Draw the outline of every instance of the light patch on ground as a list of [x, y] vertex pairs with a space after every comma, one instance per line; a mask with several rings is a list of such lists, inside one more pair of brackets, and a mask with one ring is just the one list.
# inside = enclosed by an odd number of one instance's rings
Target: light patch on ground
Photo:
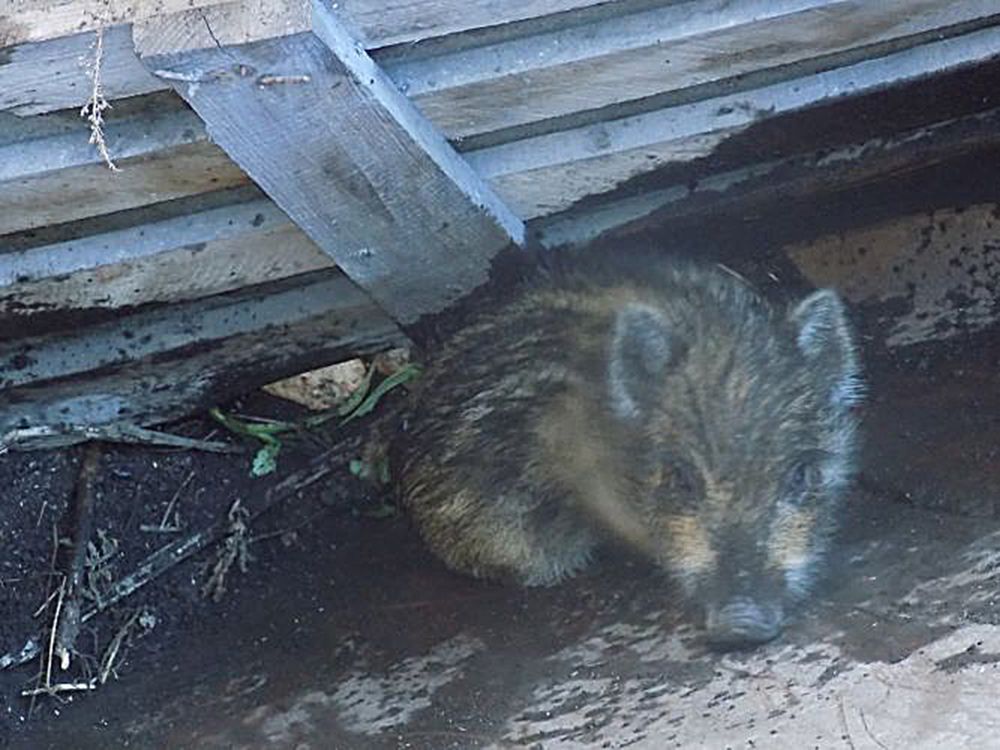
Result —
[[995, 610], [997, 601], [1000, 597], [1000, 533], [992, 533], [978, 540], [962, 554], [962, 567], [959, 571], [923, 582], [915, 586], [899, 601], [903, 606], [920, 608], [922, 622], [927, 620], [927, 611], [937, 616], [936, 624], [953, 625], [967, 620], [971, 612], [980, 608]]
[[376, 734], [386, 729], [406, 724], [415, 713], [430, 706], [435, 692], [461, 675], [463, 662], [485, 647], [478, 639], [459, 635], [438, 645], [425, 655], [407, 658], [395, 664], [382, 674], [374, 674], [356, 671], [340, 682], [331, 699], [338, 708], [343, 725], [351, 731], [366, 734]]
[[[555, 679], [537, 687], [528, 706], [508, 723], [504, 742], [565, 748], [737, 748], [768, 747], [927, 748], [992, 746], [1000, 726], [994, 698], [1000, 693], [1000, 627], [976, 624], [957, 631], [896, 663], [849, 663], [834, 645], [823, 644], [807, 647], [773, 645], [745, 655], [687, 657], [705, 667], [704, 677], [676, 678], [676, 647], [667, 633], [657, 647], [641, 640], [648, 653], [664, 654], [661, 672], [623, 669], [624, 678], [613, 667], [631, 647], [611, 642], [601, 662], [594, 637], [553, 657], [554, 662], [569, 656], [585, 658], [581, 668], [565, 679]], [[587, 668], [585, 663], [609, 665], [602, 669]]]
[[[406, 658], [377, 673], [355, 670], [342, 679], [333, 691], [311, 690], [293, 698], [287, 707], [280, 708], [272, 704], [259, 705], [243, 717], [242, 726], [255, 739], [247, 746], [295, 747], [301, 750], [328, 745], [312, 743], [326, 735], [325, 728], [335, 723], [352, 732], [373, 735], [387, 729], [404, 725], [419, 711], [431, 706], [435, 692], [461, 675], [463, 662], [484, 648], [478, 639], [460, 635], [439, 644], [423, 655]], [[234, 739], [234, 734], [227, 730], [222, 736], [203, 738], [206, 747], [245, 747]]]
[[602, 628], [594, 635], [579, 643], [565, 648], [552, 657], [553, 660], [582, 667], [590, 667], [606, 662], [610, 650], [627, 650], [636, 656], [640, 661], [647, 662], [668, 660], [685, 661], [692, 657], [693, 652], [686, 644], [694, 631], [689, 627], [680, 627], [666, 634], [658, 617], [650, 617], [647, 624], [615, 623]]

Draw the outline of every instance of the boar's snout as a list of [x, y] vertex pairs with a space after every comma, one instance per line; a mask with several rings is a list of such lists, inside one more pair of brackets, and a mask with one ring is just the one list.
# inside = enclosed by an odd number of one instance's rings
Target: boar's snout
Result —
[[749, 597], [736, 597], [718, 606], [707, 606], [706, 611], [706, 626], [708, 641], [713, 648], [720, 650], [729, 650], [754, 647], [778, 637], [782, 629], [783, 613], [780, 605], [761, 603]]

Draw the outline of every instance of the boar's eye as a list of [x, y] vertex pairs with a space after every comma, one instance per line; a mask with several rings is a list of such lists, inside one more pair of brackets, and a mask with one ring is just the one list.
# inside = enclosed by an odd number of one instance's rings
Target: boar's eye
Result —
[[812, 489], [816, 488], [822, 482], [822, 474], [818, 456], [808, 455], [800, 458], [791, 469], [786, 480], [786, 493], [794, 498], [799, 498]]

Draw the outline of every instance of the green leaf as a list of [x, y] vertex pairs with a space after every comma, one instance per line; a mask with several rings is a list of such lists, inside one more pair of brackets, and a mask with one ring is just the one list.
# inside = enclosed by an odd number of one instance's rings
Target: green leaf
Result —
[[414, 364], [410, 364], [380, 382], [364, 399], [354, 410], [347, 414], [341, 424], [346, 424], [356, 418], [366, 415], [372, 411], [383, 396], [394, 388], [418, 377], [421, 372], [419, 367]]
[[251, 474], [256, 477], [260, 477], [274, 472], [277, 467], [277, 457], [281, 448], [281, 443], [277, 441], [267, 443], [257, 451], [254, 457]]

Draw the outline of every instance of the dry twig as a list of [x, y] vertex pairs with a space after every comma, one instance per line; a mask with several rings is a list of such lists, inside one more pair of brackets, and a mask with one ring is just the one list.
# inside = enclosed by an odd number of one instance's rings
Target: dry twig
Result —
[[[137, 591], [148, 583], [198, 552], [226, 537], [232, 531], [228, 517], [213, 525], [170, 543], [150, 555], [133, 572], [114, 583], [102, 597], [83, 613], [80, 622], [84, 623]], [[248, 526], [261, 515], [274, 508], [325, 477], [333, 471], [333, 459], [337, 449], [320, 454], [311, 460], [310, 466], [290, 475], [269, 490], [260, 502], [248, 508], [245, 522]], [[11, 652], [0, 656], [0, 670], [24, 664], [37, 656], [40, 650], [38, 643], [40, 639], [36, 637], [30, 639], [19, 652]]]
[[70, 655], [79, 632], [87, 555], [92, 530], [95, 499], [95, 485], [101, 454], [100, 443], [92, 443], [87, 446], [77, 482], [72, 527], [72, 541], [66, 564], [66, 570], [61, 589], [61, 608], [64, 614], [59, 618], [59, 606], [53, 625], [53, 643], [55, 655], [59, 657], [61, 669], [65, 670], [69, 667]]
[[101, 70], [103, 59], [103, 48], [104, 28], [101, 24], [96, 31], [96, 38], [94, 46], [94, 55], [89, 67], [89, 71], [92, 83], [91, 95], [79, 114], [88, 120], [91, 130], [90, 143], [96, 146], [103, 160], [110, 170], [114, 172], [120, 171], [119, 167], [114, 163], [107, 146], [103, 130], [104, 119], [102, 114], [111, 106], [104, 96], [102, 85]]
[[228, 529], [220, 551], [211, 567], [211, 574], [202, 589], [202, 595], [206, 598], [210, 597], [217, 602], [222, 600], [226, 590], [226, 578], [233, 565], [237, 564], [241, 572], [246, 572], [251, 557], [248, 546], [249, 526], [249, 513], [238, 498], [232, 505], [228, 513]]

